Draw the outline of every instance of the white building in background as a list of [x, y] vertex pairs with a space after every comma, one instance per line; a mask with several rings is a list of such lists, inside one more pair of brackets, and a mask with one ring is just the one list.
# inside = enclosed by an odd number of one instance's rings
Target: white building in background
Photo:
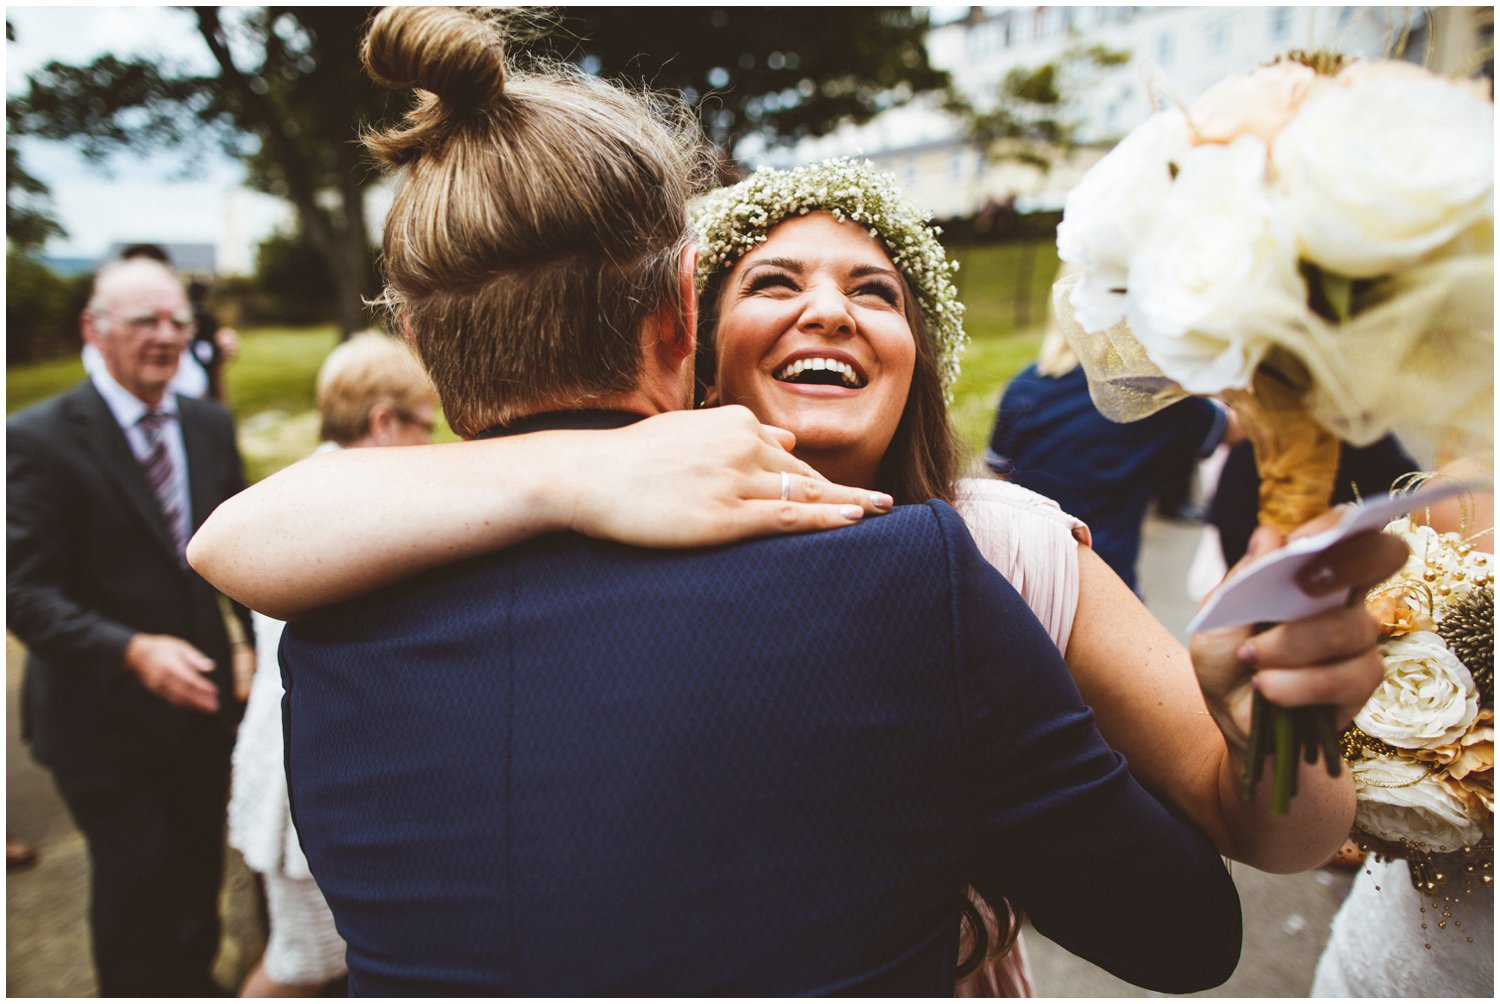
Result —
[[226, 276], [249, 276], [256, 272], [259, 245], [276, 233], [292, 232], [296, 225], [295, 210], [289, 202], [265, 193], [246, 188], [238, 188], [228, 193], [224, 201], [222, 225], [216, 247], [219, 274]]
[[1143, 121], [1163, 102], [1191, 103], [1221, 77], [1250, 70], [1287, 50], [1325, 48], [1372, 57], [1384, 56], [1405, 31], [1421, 54], [1428, 24], [1420, 7], [1117, 7], [1053, 6], [970, 7], [967, 14], [930, 29], [926, 43], [931, 63], [950, 72], [955, 86], [981, 108], [1012, 69], [1037, 67], [1055, 60], [1071, 47], [1097, 45], [1131, 54], [1129, 63], [1096, 72], [1090, 86], [1079, 88], [1067, 117], [1080, 125], [1076, 139], [1085, 146], [1047, 172], [1016, 161], [992, 161], [963, 139], [959, 120], [942, 111], [935, 96], [921, 96], [870, 121], [748, 158], [751, 163], [787, 167], [835, 156], [861, 155], [898, 177], [914, 200], [939, 218], [970, 216], [987, 203], [1014, 200], [1018, 209], [1060, 209], [1069, 190], [1112, 143]]
[[[295, 207], [290, 202], [269, 194], [246, 188], [232, 190], [225, 198], [222, 225], [216, 248], [218, 274], [226, 276], [248, 276], [256, 273], [259, 245], [275, 235], [289, 236], [295, 233], [298, 223]], [[377, 247], [381, 239], [383, 225], [394, 195], [394, 181], [384, 176], [369, 186], [364, 192], [364, 205], [370, 239]]]

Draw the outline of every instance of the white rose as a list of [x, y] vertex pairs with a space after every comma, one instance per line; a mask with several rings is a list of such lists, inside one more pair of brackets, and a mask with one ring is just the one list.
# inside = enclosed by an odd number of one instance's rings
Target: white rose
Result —
[[1059, 257], [1064, 261], [1084, 265], [1084, 274], [1070, 297], [1078, 323], [1090, 332], [1104, 331], [1124, 317], [1124, 289], [1131, 258], [1150, 229], [1172, 184], [1171, 164], [1178, 163], [1189, 148], [1190, 132], [1182, 112], [1173, 109], [1153, 115], [1100, 160], [1069, 193], [1058, 232]]
[[1200, 145], [1183, 158], [1177, 179], [1164, 203], [1158, 206], [1159, 220], [1132, 261], [1128, 277], [1127, 320], [1153, 362], [1189, 392], [1205, 394], [1248, 385], [1255, 370], [1276, 337], [1305, 314], [1306, 291], [1297, 268], [1295, 243], [1274, 207], [1265, 183], [1266, 147], [1262, 140], [1247, 135], [1226, 146]]
[[1453, 851], [1477, 843], [1483, 836], [1482, 828], [1465, 814], [1463, 803], [1444, 788], [1422, 764], [1394, 758], [1372, 757], [1350, 763], [1356, 790], [1357, 804], [1355, 824], [1358, 829], [1382, 840], [1407, 843], [1427, 851]]
[[1433, 748], [1452, 744], [1472, 725], [1479, 711], [1479, 694], [1470, 673], [1449, 650], [1441, 637], [1433, 632], [1417, 631], [1381, 642], [1378, 650], [1385, 663], [1385, 678], [1370, 699], [1353, 720], [1362, 731], [1394, 747], [1406, 749]]
[[1448, 242], [1477, 221], [1493, 217], [1493, 105], [1465, 86], [1431, 75], [1373, 65], [1341, 72], [1333, 86], [1318, 88], [1303, 102], [1295, 118], [1278, 134], [1272, 154], [1273, 172], [1286, 197], [1303, 256], [1322, 267], [1348, 277], [1374, 277], [1395, 272]]

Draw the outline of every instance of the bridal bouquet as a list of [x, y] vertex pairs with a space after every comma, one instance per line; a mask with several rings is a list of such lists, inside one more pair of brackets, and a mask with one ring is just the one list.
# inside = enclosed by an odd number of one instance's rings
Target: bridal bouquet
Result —
[[[1393, 429], [1466, 437], [1466, 450], [1490, 439], [1493, 429], [1493, 104], [1483, 84], [1449, 80], [1404, 62], [1350, 61], [1332, 53], [1298, 53], [1214, 87], [1190, 109], [1162, 110], [1124, 139], [1071, 191], [1058, 232], [1059, 256], [1078, 271], [1058, 282], [1053, 295], [1058, 317], [1087, 374], [1099, 410], [1119, 422], [1141, 418], [1189, 394], [1219, 395], [1233, 405], [1254, 446], [1261, 477], [1260, 521], [1287, 533], [1329, 507], [1341, 440], [1364, 446]], [[1287, 748], [1298, 745], [1313, 758], [1331, 747], [1332, 728], [1306, 730], [1292, 743], [1285, 714], [1263, 707], [1268, 744], [1279, 748], [1272, 811], [1286, 812], [1296, 772]]]
[[1381, 624], [1385, 679], [1342, 737], [1343, 753], [1353, 772], [1357, 796], [1356, 829], [1389, 845], [1399, 845], [1418, 889], [1432, 894], [1455, 876], [1469, 889], [1476, 881], [1491, 882], [1494, 803], [1494, 633], [1494, 557], [1467, 544], [1459, 533], [1439, 533], [1403, 517], [1384, 528], [1407, 542], [1411, 554], [1405, 567], [1369, 595], [1366, 605]]

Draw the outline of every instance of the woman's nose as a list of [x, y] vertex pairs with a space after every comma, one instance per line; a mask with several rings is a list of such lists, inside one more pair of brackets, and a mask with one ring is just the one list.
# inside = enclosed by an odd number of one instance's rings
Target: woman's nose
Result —
[[827, 335], [848, 335], [854, 332], [854, 320], [849, 310], [847, 300], [842, 291], [829, 284], [818, 284], [808, 290], [806, 303], [800, 321], [801, 327]]

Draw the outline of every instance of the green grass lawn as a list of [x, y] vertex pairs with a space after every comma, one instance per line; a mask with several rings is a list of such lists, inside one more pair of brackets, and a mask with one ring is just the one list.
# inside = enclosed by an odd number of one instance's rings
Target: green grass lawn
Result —
[[972, 340], [962, 359], [962, 372], [955, 386], [950, 415], [963, 442], [977, 455], [987, 442], [999, 398], [1008, 380], [1033, 359], [1042, 339], [1050, 290], [1058, 265], [1055, 247], [1049, 243], [1023, 247], [1019, 245], [996, 245], [958, 249], [955, 255], [961, 266], [956, 280], [965, 310], [965, 326]]
[[[987, 440], [999, 396], [1007, 380], [1033, 358], [1041, 338], [1047, 294], [1057, 266], [1054, 248], [1044, 244], [1029, 250], [1013, 244], [959, 249], [959, 290], [966, 307], [966, 325], [972, 341], [963, 358], [963, 372], [956, 385], [951, 413], [962, 439], [977, 454]], [[314, 379], [321, 361], [337, 343], [337, 329], [330, 325], [294, 328], [276, 327], [253, 328], [241, 331], [241, 354], [227, 369], [228, 401], [238, 423], [248, 476], [255, 481], [308, 454], [316, 445], [317, 423], [314, 415]], [[71, 387], [83, 377], [82, 368], [76, 356], [65, 359], [7, 367], [6, 414]], [[453, 439], [446, 426], [440, 426], [439, 439]], [[1030, 276], [1020, 292], [1017, 277]]]
[[[240, 332], [241, 353], [227, 371], [231, 410], [239, 420], [273, 409], [294, 412], [313, 408], [315, 375], [319, 365], [338, 340], [334, 325], [301, 328], [257, 328]], [[84, 371], [77, 355], [62, 359], [7, 367], [6, 392], [7, 414], [66, 389], [82, 379]]]
[[[317, 424], [304, 416], [314, 409], [314, 381], [319, 364], [337, 342], [337, 329], [332, 325], [299, 328], [256, 328], [240, 332], [240, 355], [227, 369], [229, 404], [239, 425], [248, 478], [255, 481], [306, 455], [316, 446]], [[71, 387], [84, 377], [78, 356], [28, 365], [6, 367], [6, 414]]]

